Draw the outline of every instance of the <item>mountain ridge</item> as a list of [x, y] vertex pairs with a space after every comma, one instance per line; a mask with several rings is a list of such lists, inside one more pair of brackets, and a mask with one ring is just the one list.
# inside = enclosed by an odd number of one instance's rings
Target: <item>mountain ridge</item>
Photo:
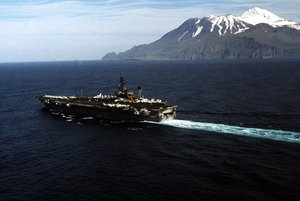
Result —
[[250, 9], [240, 16], [237, 17], [230, 14], [219, 16], [210, 15], [202, 18], [191, 18], [187, 20], [177, 28], [167, 33], [157, 40], [149, 44], [145, 44], [134, 47], [124, 52], [118, 54], [114, 53], [108, 53], [101, 59], [106, 60], [133, 59], [140, 60], [175, 60], [179, 59], [186, 60], [219, 59], [224, 59], [275, 58], [300, 57], [300, 25], [295, 22], [286, 20], [277, 16], [269, 11], [256, 7]]

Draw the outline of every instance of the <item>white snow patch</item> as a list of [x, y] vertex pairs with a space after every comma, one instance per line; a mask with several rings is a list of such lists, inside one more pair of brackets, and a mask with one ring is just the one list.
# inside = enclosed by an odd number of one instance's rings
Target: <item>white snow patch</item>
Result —
[[192, 35], [192, 37], [195, 37], [200, 34], [203, 28], [203, 26], [197, 26], [197, 28], [196, 33], [195, 31]]
[[[224, 16], [209, 16], [208, 19], [212, 24], [211, 27], [210, 32], [213, 32], [215, 29], [215, 27], [218, 27], [218, 34], [221, 36], [223, 36], [230, 31], [230, 33], [235, 33], [233, 34], [239, 33], [246, 30], [247, 29], [249, 29], [245, 23], [236, 17], [232, 15], [228, 15]], [[221, 26], [224, 25], [225, 23], [225, 26]]]
[[247, 28], [237, 29], [239, 30], [234, 33], [234, 34], [238, 34], [243, 32], [249, 29], [249, 27], [245, 27]]
[[281, 18], [267, 10], [256, 7], [251, 9], [250, 9], [247, 11], [241, 16], [242, 20], [243, 20], [251, 24], [255, 25], [259, 23], [270, 23], [280, 21], [285, 19]]
[[229, 22], [230, 26], [229, 26], [231, 34], [233, 31], [233, 27], [235, 27], [235, 25], [233, 17], [229, 16], [231, 17], [228, 17]]
[[222, 35], [222, 31], [223, 27], [219, 24], [225, 19], [223, 17], [225, 16], [214, 16], [212, 15], [207, 18], [212, 22], [212, 26], [211, 27], [210, 32], [213, 32], [216, 25], [219, 29], [218, 32], [220, 36]]
[[243, 21], [253, 25], [258, 25], [256, 24], [264, 23], [269, 25], [273, 27], [277, 27], [286, 26], [299, 30], [300, 30], [300, 25], [294, 21], [286, 20], [278, 16], [267, 10], [256, 7], [251, 9], [250, 9], [243, 14], [239, 17], [238, 18]]
[[181, 36], [180, 37], [178, 40], [179, 41], [190, 31], [187, 31]]
[[210, 32], [213, 32], [215, 26], [218, 20], [216, 16], [211, 15], [211, 17], [210, 15], [208, 19], [212, 22], [212, 26], [211, 27]]
[[226, 34], [229, 27], [229, 22], [230, 24], [228, 17], [225, 17], [224, 19], [226, 27], [223, 34], [224, 36]]
[[218, 32], [220, 36], [222, 35], [222, 31], [223, 27], [220, 25], [224, 19], [224, 16], [220, 16], [222, 17], [218, 17], [218, 20], [217, 25], [219, 28]]

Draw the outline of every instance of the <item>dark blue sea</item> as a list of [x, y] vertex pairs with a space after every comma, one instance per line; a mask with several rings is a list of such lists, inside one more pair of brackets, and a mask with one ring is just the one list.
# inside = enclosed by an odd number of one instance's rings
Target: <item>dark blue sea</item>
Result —
[[[0, 201], [99, 200], [154, 200], [188, 200], [257, 200], [300, 201], [300, 60], [247, 61], [178, 62], [140, 62], [136, 61], [118, 62], [84, 61], [79, 62], [0, 63]], [[41, 110], [43, 105], [34, 98], [39, 95], [82, 95], [113, 94], [121, 73], [128, 82], [128, 87], [135, 90], [137, 86], [142, 86], [144, 97], [166, 100], [170, 104], [178, 105], [177, 120], [160, 123], [134, 123], [107, 122], [78, 119], [70, 120]]]

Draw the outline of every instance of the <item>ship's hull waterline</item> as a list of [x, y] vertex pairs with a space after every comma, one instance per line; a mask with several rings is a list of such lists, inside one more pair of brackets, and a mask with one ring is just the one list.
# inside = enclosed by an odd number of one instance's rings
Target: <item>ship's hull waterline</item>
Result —
[[106, 99], [87, 97], [60, 97], [50, 96], [44, 95], [46, 96], [38, 96], [37, 99], [41, 101], [45, 105], [44, 109], [48, 111], [52, 111], [54, 113], [59, 113], [67, 115], [73, 115], [77, 117], [91, 117], [99, 119], [131, 122], [150, 121], [154, 121], [158, 122], [166, 120], [173, 119], [176, 117], [176, 110], [177, 106], [169, 106], [162, 103], [152, 102], [128, 102], [124, 103], [118, 101], [118, 98], [110, 98]]

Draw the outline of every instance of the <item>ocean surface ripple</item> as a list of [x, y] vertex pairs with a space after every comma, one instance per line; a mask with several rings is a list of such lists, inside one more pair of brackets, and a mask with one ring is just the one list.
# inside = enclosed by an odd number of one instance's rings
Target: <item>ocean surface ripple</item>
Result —
[[[144, 201], [180, 201], [185, 200], [192, 201], [241, 200], [300, 201], [300, 148], [299, 143], [300, 121], [300, 60], [256, 61], [242, 61], [200, 61], [152, 62], [130, 61], [102, 62], [98, 61], [72, 62], [44, 62], [0, 64], [0, 201], [72, 201], [76, 200], [85, 201], [101, 200], [110, 201]], [[133, 90], [142, 85], [144, 98], [158, 98], [178, 107], [177, 119], [160, 123], [139, 123], [131, 124], [101, 121], [89, 117], [81, 118], [60, 114], [42, 112], [43, 105], [34, 97], [47, 94], [56, 95], [94, 96], [100, 93], [112, 95], [117, 86], [120, 73], [126, 78], [128, 88]]]

